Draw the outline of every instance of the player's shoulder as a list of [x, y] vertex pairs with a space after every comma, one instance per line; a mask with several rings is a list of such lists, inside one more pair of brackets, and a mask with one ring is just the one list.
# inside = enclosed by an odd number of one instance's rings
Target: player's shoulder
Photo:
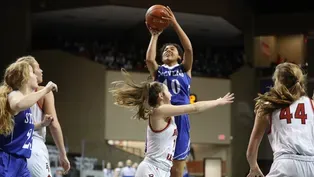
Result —
[[10, 102], [15, 99], [18, 99], [24, 96], [23, 95], [19, 90], [14, 90], [9, 93], [8, 94], [8, 101]]
[[8, 95], [9, 97], [15, 95], [24, 95], [18, 90], [15, 90], [11, 91]]
[[313, 99], [307, 96], [303, 96], [301, 97], [292, 104], [297, 105], [301, 104], [299, 103], [309, 104], [313, 105], [314, 103]]

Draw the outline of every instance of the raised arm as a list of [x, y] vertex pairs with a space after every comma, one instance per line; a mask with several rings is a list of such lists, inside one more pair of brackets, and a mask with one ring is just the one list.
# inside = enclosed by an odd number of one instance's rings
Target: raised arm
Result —
[[256, 116], [254, 125], [249, 142], [249, 143], [246, 156], [247, 156], [247, 160], [250, 166], [250, 174], [247, 176], [263, 175], [257, 163], [258, 150], [262, 139], [264, 134], [266, 130], [269, 125], [269, 116], [268, 118], [264, 117], [261, 117], [259, 111]]
[[193, 63], [193, 50], [192, 45], [188, 37], [179, 24], [176, 19], [173, 13], [169, 7], [168, 8], [168, 5], [166, 9], [168, 13], [167, 15], [166, 13], [164, 18], [170, 20], [174, 29], [178, 36], [183, 47], [184, 51], [183, 59], [182, 63], [187, 73], [191, 76], [191, 72]]
[[156, 72], [158, 68], [158, 65], [156, 61], [156, 54], [157, 44], [158, 38], [161, 33], [162, 32], [157, 32], [152, 30], [148, 25], [147, 27], [151, 34], [151, 39], [147, 50], [146, 57], [146, 64], [150, 73], [150, 75], [154, 78]]
[[27, 95], [23, 95], [21, 92], [17, 91], [11, 92], [8, 97], [8, 99], [10, 106], [11, 110], [12, 110], [15, 112], [19, 112], [26, 109], [31, 107], [32, 106], [41, 98], [52, 90], [57, 90], [57, 85], [52, 82], [49, 82], [44, 89], [41, 90], [37, 92], [33, 92]]
[[193, 113], [202, 112], [211, 108], [217, 107], [218, 106], [232, 103], [234, 98], [233, 95], [233, 94], [228, 93], [222, 98], [220, 98], [216, 100], [204, 101], [200, 101], [196, 103], [192, 104], [176, 106], [170, 104], [166, 104], [159, 107], [155, 110], [155, 113], [159, 115], [162, 115], [162, 117], [167, 117], [176, 116], [184, 114], [189, 114]]

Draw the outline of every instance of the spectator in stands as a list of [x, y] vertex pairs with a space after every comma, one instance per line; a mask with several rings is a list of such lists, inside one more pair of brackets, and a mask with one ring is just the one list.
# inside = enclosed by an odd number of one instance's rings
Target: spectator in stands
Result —
[[102, 54], [99, 52], [100, 53], [96, 53], [95, 56], [94, 61], [99, 62], [97, 63], [105, 64], [105, 60]]
[[131, 60], [128, 60], [126, 64], [125, 64], [123, 68], [127, 69], [128, 70], [132, 70], [133, 68], [133, 66]]
[[123, 168], [122, 169], [120, 173], [120, 177], [134, 177], [136, 172], [135, 168], [132, 167], [132, 162], [131, 160], [127, 160], [126, 162], [126, 166]]
[[138, 166], [138, 163], [135, 162], [132, 166], [136, 171]]
[[118, 162], [117, 166], [114, 171], [114, 177], [120, 177], [120, 173], [122, 168], [123, 168], [124, 165], [123, 162], [119, 161], [121, 162]]
[[115, 61], [115, 58], [112, 51], [109, 51], [105, 57], [105, 65], [106, 65], [110, 67], [112, 67]]
[[55, 171], [54, 177], [63, 177], [63, 168], [62, 167], [58, 167], [56, 170], [56, 173]]
[[120, 52], [117, 56], [116, 59], [116, 63], [118, 67], [118, 68], [122, 68], [126, 62], [126, 60], [123, 53]]
[[109, 162], [105, 165], [107, 166], [103, 169], [104, 175], [104, 177], [113, 177], [114, 175], [114, 171], [112, 170], [111, 163]]
[[[137, 45], [133, 43], [125, 44], [121, 45], [118, 41], [103, 41], [93, 40], [89, 41], [69, 40], [64, 38], [60, 38], [59, 47], [68, 52], [91, 59], [106, 66], [109, 69], [116, 69], [125, 68], [128, 70], [142, 71], [146, 71], [144, 61], [143, 63], [143, 58], [145, 58], [145, 50], [143, 50], [143, 46]], [[203, 46], [205, 47], [201, 48], [196, 47], [195, 50], [198, 55], [195, 60], [193, 64], [193, 75], [200, 76], [221, 77], [225, 78], [236, 71], [239, 68], [245, 64], [245, 58], [244, 53], [242, 48], [232, 47], [216, 47], [216, 48]], [[276, 61], [274, 61], [274, 65], [276, 65]]]

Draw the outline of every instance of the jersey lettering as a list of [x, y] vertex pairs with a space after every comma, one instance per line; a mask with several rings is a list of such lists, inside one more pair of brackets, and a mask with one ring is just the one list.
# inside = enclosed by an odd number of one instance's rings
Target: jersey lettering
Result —
[[167, 160], [172, 161], [173, 161], [173, 155], [172, 154], [168, 154], [167, 156]]
[[[299, 119], [301, 120], [301, 124], [306, 124], [307, 114], [305, 112], [305, 108], [304, 103], [299, 103], [297, 106], [296, 111], [295, 109], [294, 117], [295, 119]], [[281, 119], [279, 120], [286, 119], [287, 123], [287, 124], [291, 124], [291, 121], [293, 117], [291, 112], [290, 107], [285, 108], [281, 109], [279, 117]]]
[[190, 97], [189, 99], [190, 93], [190, 83], [191, 79], [187, 74], [184, 69], [182, 65], [177, 64], [177, 65], [171, 67], [164, 65], [160, 66], [158, 69], [156, 76], [156, 81], [160, 82], [164, 84], [168, 87], [168, 89], [172, 95], [171, 103], [175, 105], [189, 104], [190, 102]]
[[280, 113], [280, 117], [279, 115], [280, 120], [285, 119], [286, 119], [288, 125], [289, 124], [291, 123], [292, 115], [290, 112], [290, 107], [286, 107], [288, 108], [283, 108]]
[[170, 89], [171, 89], [171, 90], [174, 94], [178, 94], [181, 90], [181, 86], [179, 81], [176, 79], [171, 80], [170, 86], [169, 88], [168, 81], [166, 78], [163, 83]]
[[296, 110], [295, 114], [295, 118], [297, 119], [301, 119], [301, 124], [306, 124], [307, 114], [305, 112], [305, 108], [304, 103], [299, 103]]
[[30, 149], [31, 151], [32, 147], [32, 143], [33, 137], [32, 139], [33, 129], [30, 129], [27, 134], [27, 139], [24, 144], [22, 148], [25, 149]]
[[25, 118], [24, 124], [25, 123], [30, 124], [34, 124], [32, 114], [30, 113], [26, 113]]

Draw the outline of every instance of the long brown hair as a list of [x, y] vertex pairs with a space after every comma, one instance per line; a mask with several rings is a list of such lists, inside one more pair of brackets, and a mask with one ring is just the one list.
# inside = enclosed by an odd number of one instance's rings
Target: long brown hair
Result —
[[30, 75], [30, 66], [28, 63], [24, 62], [18, 62], [11, 64], [6, 70], [4, 76], [4, 80], [0, 87], [0, 135], [9, 135], [13, 130], [14, 124], [14, 120], [12, 119], [13, 115], [8, 100], [8, 94], [14, 90], [17, 90], [27, 83], [29, 79]]
[[148, 120], [152, 107], [156, 107], [158, 105], [158, 101], [159, 93], [163, 92], [163, 85], [162, 83], [146, 81], [139, 83], [140, 84], [135, 83], [131, 76], [125, 69], [121, 69], [122, 74], [124, 78], [124, 81], [118, 81], [112, 82], [113, 86], [110, 90], [113, 96], [115, 104], [121, 106], [129, 108], [137, 108], [137, 113], [132, 117], [134, 118]]
[[306, 95], [306, 77], [303, 73], [301, 69], [298, 65], [290, 63], [284, 63], [277, 65], [276, 69], [273, 75], [274, 86], [269, 89], [271, 90], [263, 94], [258, 94], [258, 96], [255, 100], [256, 102], [255, 109], [256, 113], [258, 109], [262, 115], [266, 115], [271, 113], [277, 109], [288, 107], [290, 105], [301, 97]]

